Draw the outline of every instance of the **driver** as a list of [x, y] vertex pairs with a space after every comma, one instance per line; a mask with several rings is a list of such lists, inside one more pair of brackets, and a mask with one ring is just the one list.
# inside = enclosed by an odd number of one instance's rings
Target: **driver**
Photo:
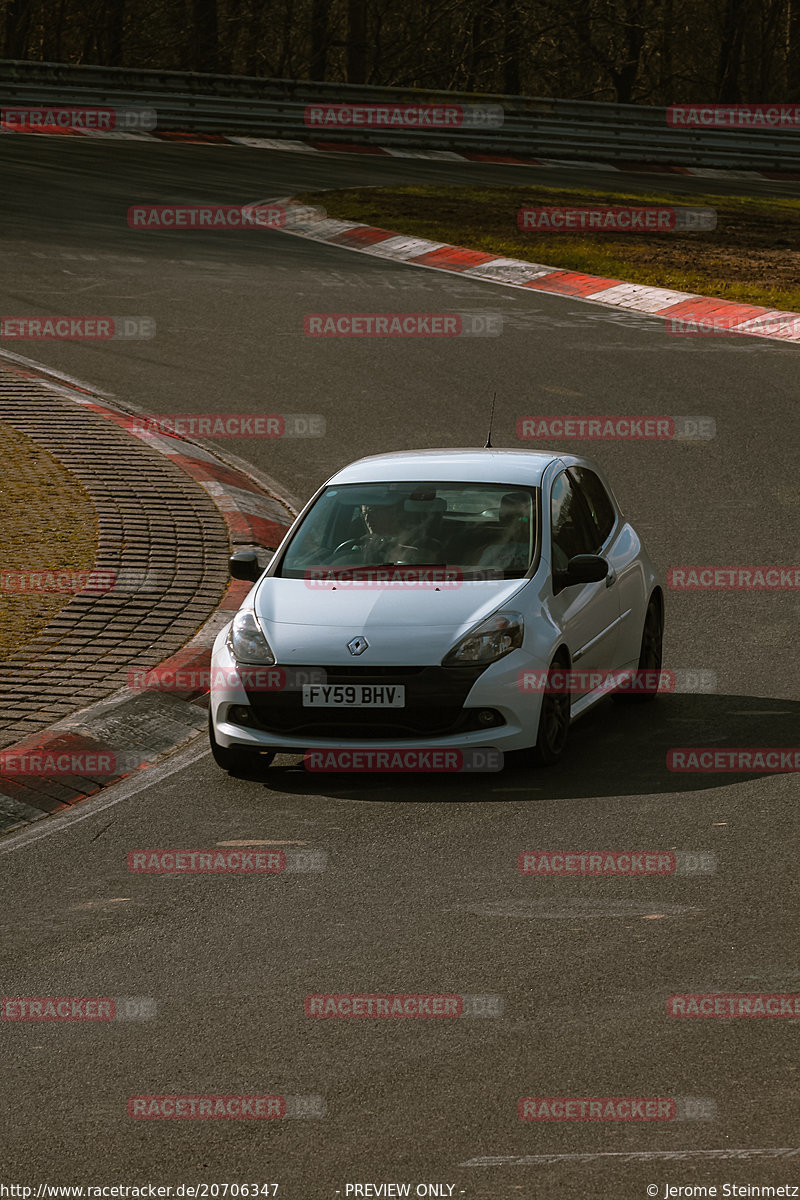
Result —
[[343, 542], [336, 550], [334, 556], [337, 562], [346, 561], [360, 565], [377, 565], [382, 563], [415, 564], [437, 561], [441, 551], [441, 543], [427, 536], [422, 525], [414, 521], [399, 502], [389, 505], [361, 505], [361, 515], [368, 532], [360, 538]]

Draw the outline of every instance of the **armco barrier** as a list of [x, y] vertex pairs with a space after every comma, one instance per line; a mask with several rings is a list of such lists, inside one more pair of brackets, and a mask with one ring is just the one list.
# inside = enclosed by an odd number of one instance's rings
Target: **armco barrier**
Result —
[[[0, 105], [96, 105], [155, 108], [160, 130], [397, 146], [586, 161], [625, 161], [729, 169], [790, 172], [800, 170], [800, 127], [774, 131], [715, 129], [680, 130], [667, 124], [665, 108], [584, 101], [377, 87], [339, 83], [6, 60], [0, 62]], [[303, 117], [309, 104], [387, 103], [501, 105], [504, 119], [499, 127], [472, 126], [447, 129], [391, 130], [367, 127], [309, 128]]]

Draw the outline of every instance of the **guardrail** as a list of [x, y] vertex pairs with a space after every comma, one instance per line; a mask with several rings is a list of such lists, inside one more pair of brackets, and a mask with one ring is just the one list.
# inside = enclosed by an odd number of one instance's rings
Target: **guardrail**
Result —
[[[278, 139], [308, 140], [457, 151], [579, 161], [622, 161], [758, 171], [800, 171], [800, 127], [782, 130], [678, 129], [667, 124], [665, 108], [596, 102], [382, 87], [338, 83], [6, 60], [0, 62], [0, 107], [32, 105], [99, 105], [117, 108], [155, 108], [160, 130], [199, 132]], [[502, 109], [502, 125], [489, 121], [448, 128], [309, 127], [304, 116], [309, 105], [376, 103], [450, 105]]]

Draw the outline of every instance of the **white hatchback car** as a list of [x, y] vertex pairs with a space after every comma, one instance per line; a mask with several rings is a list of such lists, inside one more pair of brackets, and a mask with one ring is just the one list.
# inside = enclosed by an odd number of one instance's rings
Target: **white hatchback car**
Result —
[[255, 551], [239, 551], [231, 557], [231, 574], [254, 584], [232, 622], [219, 633], [212, 651], [210, 737], [215, 762], [234, 773], [282, 752], [376, 747], [533, 749], [536, 760], [548, 764], [563, 756], [570, 722], [609, 693], [609, 681], [648, 673], [644, 688], [619, 687], [616, 694], [651, 699], [658, 691], [665, 595], [658, 575], [635, 529], [626, 521], [599, 466], [580, 456], [503, 449], [457, 450], [442, 449], [386, 454], [362, 459], [336, 473], [306, 505], [263, 572]]

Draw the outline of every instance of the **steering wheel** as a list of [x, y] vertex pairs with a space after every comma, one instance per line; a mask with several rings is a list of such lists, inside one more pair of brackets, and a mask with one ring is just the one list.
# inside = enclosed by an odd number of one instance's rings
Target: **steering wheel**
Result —
[[[348, 539], [343, 542], [333, 551], [332, 558], [334, 559], [339, 555], [348, 552], [360, 550], [363, 548], [363, 543], [370, 539], [366, 538], [361, 540]], [[418, 547], [403, 545], [396, 548], [406, 553], [410, 552], [418, 554], [421, 553]]]

